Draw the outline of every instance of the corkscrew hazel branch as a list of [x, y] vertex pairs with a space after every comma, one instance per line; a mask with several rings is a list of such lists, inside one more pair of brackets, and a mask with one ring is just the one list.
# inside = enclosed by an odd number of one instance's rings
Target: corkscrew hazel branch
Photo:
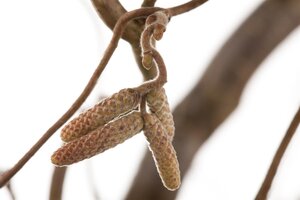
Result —
[[146, 26], [141, 36], [141, 45], [143, 53], [143, 63], [145, 68], [150, 68], [152, 65], [152, 58], [154, 59], [158, 72], [157, 76], [152, 80], [146, 82], [140, 86], [136, 88], [142, 96], [148, 93], [152, 90], [161, 88], [167, 81], [167, 73], [165, 64], [159, 52], [151, 45], [152, 41], [152, 37], [157, 40], [161, 39], [163, 34], [166, 29], [166, 26], [169, 20], [169, 16], [167, 10], [162, 11], [158, 11], [151, 15], [146, 19]]
[[[56, 121], [30, 149], [13, 167], [4, 173], [0, 177], [0, 188], [2, 188], [31, 158], [47, 141], [78, 109], [89, 95], [96, 84], [99, 77], [104, 69], [117, 46], [119, 40], [121, 36], [128, 21], [138, 17], [147, 16], [161, 9], [154, 7], [152, 8], [143, 8], [139, 9], [126, 13], [120, 17], [114, 27], [113, 31], [114, 33], [110, 43], [105, 52], [100, 63], [94, 72], [91, 78], [83, 91], [80, 95], [74, 102], [68, 110]], [[205, 0], [196, 0], [168, 9], [172, 16], [178, 15], [188, 11], [197, 7], [207, 1]]]
[[100, 63], [94, 72], [88, 83], [80, 95], [66, 112], [58, 119], [30, 149], [12, 168], [0, 175], [0, 188], [2, 188], [31, 158], [47, 141], [79, 108], [89, 95], [93, 89], [97, 82], [97, 81], [108, 62], [117, 46], [120, 38], [126, 26], [127, 22], [135, 18], [143, 16], [147, 16], [161, 9], [162, 8], [142, 8], [124, 14], [118, 21], [115, 25], [112, 38], [102, 58]]

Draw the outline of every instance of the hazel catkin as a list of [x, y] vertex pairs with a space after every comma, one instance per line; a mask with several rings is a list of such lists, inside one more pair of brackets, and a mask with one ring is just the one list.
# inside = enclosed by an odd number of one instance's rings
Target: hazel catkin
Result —
[[118, 118], [106, 124], [102, 127], [100, 127], [85, 135], [68, 143], [64, 144], [61, 148], [54, 152], [51, 158], [52, 163], [59, 166], [69, 165], [91, 157], [115, 146], [123, 142], [129, 138], [133, 136], [142, 130], [143, 126], [143, 120], [140, 113], [141, 112], [133, 111], [128, 114]]
[[103, 125], [122, 114], [128, 112], [133, 109], [137, 106], [140, 100], [140, 94], [136, 90], [132, 89], [123, 89], [116, 93], [110, 97], [106, 98], [91, 108], [82, 113], [77, 117], [70, 121], [61, 131], [61, 139], [66, 142], [69, 142], [84, 135], [93, 130]]
[[170, 190], [174, 190], [178, 189], [181, 183], [179, 166], [177, 158], [176, 153], [169, 138], [165, 132], [165, 130], [162, 125], [159, 119], [153, 114], [143, 114], [144, 122], [144, 134], [146, 138], [149, 143], [149, 148], [152, 153], [158, 171], [162, 181], [165, 187]]
[[148, 106], [149, 107], [151, 112], [155, 114], [161, 122], [166, 130], [166, 132], [169, 136], [171, 140], [173, 139], [175, 132], [175, 127], [173, 117], [168, 101], [164, 88], [161, 88], [157, 90], [152, 90], [152, 91], [148, 93], [146, 98]]

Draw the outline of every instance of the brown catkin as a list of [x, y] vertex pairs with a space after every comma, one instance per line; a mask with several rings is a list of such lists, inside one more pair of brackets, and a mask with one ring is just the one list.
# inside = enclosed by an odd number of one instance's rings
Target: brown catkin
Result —
[[129, 138], [133, 136], [142, 130], [143, 126], [143, 120], [140, 113], [141, 112], [133, 111], [128, 114], [118, 118], [95, 130], [83, 136], [64, 145], [56, 151], [53, 154], [51, 158], [53, 164], [60, 166], [69, 165], [91, 157], [115, 146], [123, 142]]
[[157, 90], [154, 90], [148, 93], [146, 99], [151, 112], [155, 114], [161, 122], [166, 130], [166, 132], [169, 136], [172, 141], [175, 133], [175, 129], [173, 117], [168, 101], [164, 88], [161, 88]]
[[172, 143], [166, 133], [159, 119], [153, 114], [144, 114], [143, 119], [144, 117], [144, 133], [149, 143], [149, 148], [151, 151], [160, 176], [165, 187], [170, 190], [175, 190], [179, 188], [181, 182], [180, 177], [179, 165], [174, 147], [173, 148]]
[[93, 130], [103, 125], [122, 114], [128, 112], [133, 109], [137, 106], [140, 100], [140, 95], [136, 90], [132, 89], [123, 89], [116, 93], [111, 96], [101, 101], [93, 107], [82, 113], [76, 118], [72, 120], [62, 129], [61, 134], [61, 139], [66, 142], [69, 142], [84, 135]]

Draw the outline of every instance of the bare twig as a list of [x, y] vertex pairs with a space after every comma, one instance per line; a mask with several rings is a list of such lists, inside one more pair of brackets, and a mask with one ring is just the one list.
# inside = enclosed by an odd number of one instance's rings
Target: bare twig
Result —
[[[112, 30], [120, 17], [127, 12], [127, 11], [118, 0], [91, 0], [99, 16], [106, 25]], [[142, 26], [143, 22], [139, 24], [137, 20], [133, 20], [129, 22], [128, 21], [127, 27], [126, 25], [123, 35], [122, 33], [122, 38], [127, 41], [131, 43], [135, 43], [138, 42], [138, 37], [142, 31]]]
[[272, 183], [277, 171], [278, 167], [285, 152], [292, 138], [295, 133], [298, 126], [300, 122], [300, 107], [299, 107], [282, 141], [279, 147], [278, 148], [276, 153], [271, 164], [267, 174], [261, 187], [255, 199], [258, 200], [264, 200], [266, 199]]
[[[156, 75], [157, 74], [156, 69], [156, 67], [151, 68], [150, 70], [146, 70], [143, 66], [141, 62], [141, 55], [140, 40], [140, 36], [143, 30], [144, 26], [145, 19], [143, 19], [143, 23], [139, 23], [139, 21], [134, 20], [128, 23], [128, 25], [124, 32], [122, 36], [123, 39], [130, 43], [137, 63], [141, 72], [142, 72], [143, 76], [145, 80], [153, 79]], [[113, 30], [115, 24], [121, 15], [123, 15], [126, 11], [120, 3], [119, 1], [115, 0], [92, 0], [94, 6], [99, 16], [110, 29]], [[141, 18], [140, 21], [142, 20]]]
[[37, 142], [12, 168], [0, 175], [0, 188], [4, 186], [27, 162], [43, 145], [69, 118], [73, 115], [82, 104], [89, 95], [96, 84], [99, 77], [107, 64], [118, 44], [118, 42], [126, 26], [127, 22], [135, 18], [143, 16], [147, 16], [160, 9], [161, 8], [142, 8], [126, 13], [120, 17], [114, 28], [114, 33], [110, 42], [102, 58], [100, 63], [94, 72], [91, 78], [82, 93], [62, 117], [58, 119], [58, 121], [51, 126], [46, 132]]
[[193, 0], [191, 1], [190, 1], [184, 4], [170, 8], [168, 9], [170, 13], [171, 16], [174, 16], [182, 14], [196, 8], [204, 3], [208, 1], [209, 0]]
[[62, 198], [63, 184], [65, 179], [65, 175], [67, 170], [67, 167], [54, 167], [51, 183], [50, 189], [49, 200], [61, 200]]
[[13, 188], [12, 187], [10, 183], [9, 182], [6, 186], [10, 195], [11, 199], [14, 200], [16, 199]]
[[[146, 70], [143, 66], [141, 60], [141, 50], [139, 40], [144, 27], [144, 20], [136, 20], [130, 22], [124, 32], [122, 38], [131, 44], [134, 55], [137, 63], [143, 75], [145, 80], [153, 79], [156, 76], [157, 72], [155, 67], [153, 67], [149, 70]], [[98, 14], [108, 27], [112, 30], [116, 22], [120, 16], [126, 12], [125, 8], [122, 6], [118, 0], [92, 0], [94, 6]], [[173, 16], [181, 14], [199, 6], [208, 0], [194, 0], [185, 4], [179, 5], [169, 9]], [[154, 5], [155, 0], [145, 0], [142, 6], [148, 5], [149, 6]]]
[[[238, 104], [241, 95], [248, 81], [264, 59], [268, 56], [271, 51], [299, 25], [300, 21], [300, 5], [298, 0], [269, 0], [262, 3], [230, 38], [215, 57], [200, 80], [188, 96], [178, 105], [174, 111], [174, 116], [176, 135], [174, 139], [174, 143], [180, 163], [182, 177], [184, 177], [191, 164], [195, 154], [206, 140], [221, 123], [234, 111]], [[142, 163], [126, 199], [141, 199], [148, 200], [152, 199], [161, 200], [171, 200], [176, 198], [176, 192], [169, 192], [159, 185], [160, 181], [156, 174], [155, 167], [152, 162], [151, 154], [147, 153]]]

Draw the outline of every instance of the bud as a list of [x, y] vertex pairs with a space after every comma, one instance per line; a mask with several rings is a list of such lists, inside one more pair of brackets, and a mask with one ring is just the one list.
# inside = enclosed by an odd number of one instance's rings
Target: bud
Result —
[[171, 140], [173, 139], [175, 131], [175, 129], [173, 117], [168, 101], [164, 88], [160, 88], [162, 89], [154, 90], [152, 91], [147, 94], [147, 98], [146, 99], [149, 107], [151, 111], [152, 112], [156, 115], [163, 125], [166, 130], [166, 132], [169, 136]]
[[108, 123], [102, 127], [100, 127], [89, 133], [77, 139], [65, 144], [54, 153], [51, 158], [52, 163], [59, 166], [69, 165], [91, 157], [103, 152], [108, 149], [112, 148], [128, 139], [136, 134], [142, 130], [143, 126], [143, 120], [140, 113], [141, 112], [133, 111], [132, 112]]
[[76, 118], [72, 120], [62, 129], [61, 134], [61, 139], [66, 142], [69, 142], [84, 135], [97, 128], [103, 125], [122, 114], [128, 112], [136, 107], [140, 101], [140, 95], [136, 90], [132, 89], [123, 89], [116, 93], [111, 96], [101, 101], [93, 107], [82, 113]]
[[153, 114], [146, 114], [142, 117], [144, 117], [144, 133], [149, 143], [149, 148], [152, 153], [158, 171], [162, 181], [165, 187], [170, 190], [174, 190], [178, 189], [181, 183], [179, 166], [177, 158], [176, 153], [169, 138], [165, 132], [165, 130], [158, 118]]

